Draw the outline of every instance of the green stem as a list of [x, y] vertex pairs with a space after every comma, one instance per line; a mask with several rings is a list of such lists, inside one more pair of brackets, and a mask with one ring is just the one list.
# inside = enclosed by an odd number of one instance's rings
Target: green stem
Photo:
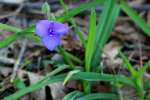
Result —
[[73, 63], [70, 58], [68, 58], [66, 54], [64, 49], [59, 46], [58, 47], [56, 51], [63, 55], [64, 59], [71, 67], [73, 70], [75, 68]]
[[[69, 18], [71, 19], [69, 20], [73, 27], [75, 31], [75, 34], [76, 32], [79, 37], [79, 39], [83, 45], [84, 48], [86, 44], [86, 42], [84, 38], [84, 34], [83, 36], [84, 33], [82, 33], [78, 26], [76, 24], [73, 18]], [[67, 5], [62, 1], [64, 0], [60, 0], [60, 2], [63, 7], [65, 11], [65, 13], [68, 13], [68, 9]]]
[[8, 31], [17, 33], [18, 32], [22, 31], [22, 29], [16, 27], [10, 26], [9, 25], [0, 23], [0, 29], [3, 29]]
[[[69, 20], [73, 27], [75, 31], [75, 34], [76, 32], [84, 48], [86, 47], [86, 41], [85, 41], [83, 33], [80, 31], [79, 26], [78, 28], [74, 20], [74, 19], [70, 18], [70, 20]], [[88, 81], [83, 81], [83, 89], [85, 93], [86, 94], [90, 93], [90, 89], [91, 87]], [[66, 13], [68, 13], [68, 9], [67, 5], [62, 1], [64, 0], [60, 0], [60, 2], [64, 9]]]

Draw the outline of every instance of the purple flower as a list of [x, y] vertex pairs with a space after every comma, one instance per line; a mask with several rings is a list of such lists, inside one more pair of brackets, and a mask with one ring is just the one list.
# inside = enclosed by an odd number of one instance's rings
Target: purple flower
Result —
[[69, 28], [65, 25], [61, 23], [52, 21], [44, 20], [40, 20], [36, 25], [36, 34], [41, 37], [42, 41], [46, 48], [47, 48], [51, 51], [55, 49], [60, 43], [61, 37], [63, 35], [69, 31]]

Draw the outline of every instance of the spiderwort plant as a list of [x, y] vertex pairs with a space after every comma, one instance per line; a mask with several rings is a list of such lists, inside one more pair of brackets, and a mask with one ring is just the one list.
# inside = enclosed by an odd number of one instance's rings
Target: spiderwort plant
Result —
[[43, 43], [45, 47], [51, 51], [55, 49], [60, 43], [61, 37], [66, 33], [69, 31], [69, 27], [64, 24], [57, 22], [46, 20], [39, 20], [41, 21], [37, 22], [36, 27], [36, 34], [41, 38]]

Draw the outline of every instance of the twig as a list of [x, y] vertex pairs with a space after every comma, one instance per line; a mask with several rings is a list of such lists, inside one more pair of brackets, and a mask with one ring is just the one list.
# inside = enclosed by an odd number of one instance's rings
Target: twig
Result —
[[21, 11], [24, 6], [22, 3], [15, 11], [5, 15], [1, 15], [0, 18], [1, 19], [12, 16], [16, 15]]
[[14, 66], [12, 75], [11, 80], [11, 82], [13, 82], [17, 74], [17, 71], [20, 65], [25, 51], [27, 45], [27, 41], [26, 38], [23, 42], [23, 44], [20, 52], [17, 60]]

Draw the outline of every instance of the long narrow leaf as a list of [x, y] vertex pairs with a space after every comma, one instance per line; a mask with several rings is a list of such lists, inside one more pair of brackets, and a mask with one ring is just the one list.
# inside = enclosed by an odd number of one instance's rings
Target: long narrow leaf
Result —
[[91, 67], [90, 69], [92, 57], [94, 50], [95, 43], [95, 39], [96, 35], [95, 37], [96, 25], [96, 13], [94, 9], [91, 11], [90, 20], [89, 31], [87, 43], [85, 53], [85, 62], [86, 66], [85, 64], [86, 68], [86, 71], [90, 71]]
[[16, 32], [14, 33], [19, 32], [22, 30], [22, 29], [8, 25], [6, 24], [0, 23], [0, 29], [6, 30], [12, 32]]
[[79, 91], [74, 91], [70, 93], [65, 96], [62, 100], [74, 100], [79, 97], [83, 95], [83, 93]]
[[137, 75], [136, 75], [138, 79], [141, 79], [144, 74], [146, 70], [149, 66], [150, 65], [150, 61], [147, 62], [147, 63], [138, 70]]
[[89, 81], [112, 81], [116, 82], [116, 81], [130, 86], [133, 87], [134, 87], [134, 83], [132, 82], [133, 81], [128, 78], [122, 75], [116, 75], [106, 74], [102, 74], [91, 72], [78, 72], [80, 73], [76, 73], [73, 77], [72, 75], [73, 79], [77, 79]]
[[149, 37], [150, 35], [150, 27], [138, 14], [129, 6], [128, 5], [124, 0], [121, 0], [121, 2], [120, 6], [123, 11], [137, 24]]
[[92, 66], [96, 66], [94, 67], [98, 66], [99, 62], [100, 64], [101, 53], [105, 44], [109, 37], [109, 33], [112, 31], [113, 27], [115, 24], [117, 18], [119, 14], [120, 8], [115, 2], [115, 0], [109, 0], [105, 1], [105, 7], [103, 11], [99, 20], [96, 32], [97, 35], [96, 36], [97, 40], [96, 38], [95, 51], [95, 53], [93, 57], [93, 58], [92, 62], [93, 60]]
[[112, 100], [119, 100], [116, 94], [108, 93], [93, 93], [79, 98], [76, 100], [95, 100], [99, 99], [97, 100], [101, 99], [105, 99], [109, 100], [107, 99]]
[[81, 71], [79, 70], [72, 70], [74, 71], [70, 71], [66, 77], [63, 83], [64, 86], [69, 80], [70, 80], [73, 75]]
[[104, 0], [93, 0], [93, 1], [79, 5], [79, 6], [68, 11], [70, 12], [66, 13], [63, 15], [59, 17], [57, 17], [57, 21], [63, 22], [76, 15], [80, 13], [85, 10], [89, 9], [93, 7], [95, 7], [101, 4], [101, 2], [102, 4]]
[[133, 77], [135, 77], [136, 73], [136, 72], [131, 64], [126, 56], [120, 51], [119, 52], [119, 53], [123, 60], [123, 64], [124, 63], [126, 68], [128, 69], [132, 76]]
[[[116, 81], [129, 86], [134, 87], [134, 83], [128, 78], [124, 76], [120, 75], [116, 75], [102, 74], [90, 72], [79, 72], [77, 73], [72, 76], [72, 80], [79, 80], [94, 81], [109, 81], [113, 82], [112, 81], [116, 82]], [[67, 74], [63, 74], [55, 76], [54, 76], [43, 78], [45, 79], [41, 79], [43, 80], [38, 82], [37, 83], [23, 89], [3, 99], [6, 100], [13, 100], [17, 99], [22, 96], [26, 94], [41, 88], [49, 84], [50, 84], [62, 81], [65, 79], [66, 75]]]
[[11, 43], [15, 41], [18, 37], [19, 34], [17, 33], [10, 35], [5, 38], [1, 40], [0, 41], [0, 48], [2, 48], [6, 47]]
[[6, 100], [15, 100], [24, 95], [31, 92], [41, 88], [49, 84], [51, 84], [59, 81], [63, 81], [66, 75], [64, 75], [52, 76], [63, 70], [67, 68], [67, 66], [62, 66], [60, 67], [59, 67], [52, 72], [46, 75], [43, 79], [32, 85], [23, 89], [22, 89], [19, 91], [3, 99]]
[[19, 28], [13, 27], [5, 24], [1, 24], [0, 22], [0, 29], [6, 30], [11, 32], [15, 32], [13, 34], [9, 35], [5, 38], [1, 40], [0, 41], [0, 48], [2, 48], [6, 47], [10, 44], [16, 40], [20, 37], [23, 36], [32, 34], [30, 35], [32, 35], [34, 31], [34, 26], [27, 28], [23, 30]]

